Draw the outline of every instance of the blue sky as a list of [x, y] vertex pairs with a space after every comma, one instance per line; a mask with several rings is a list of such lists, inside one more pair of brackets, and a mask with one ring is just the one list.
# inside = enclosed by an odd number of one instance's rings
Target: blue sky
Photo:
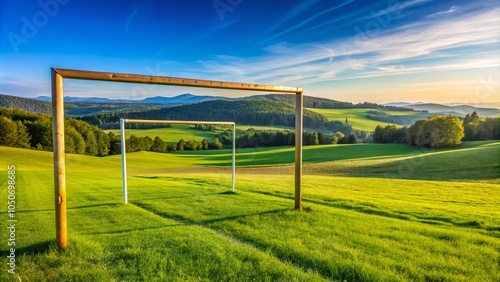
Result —
[[[399, 101], [454, 103], [500, 103], [499, 79], [500, 75], [500, 5], [498, 1], [462, 1], [396, 0], [372, 1], [350, 0], [337, 1], [327, 0], [296, 1], [226, 0], [139, 1], [51, 0], [29, 1], [17, 0], [0, 0], [0, 93], [26, 97], [50, 95], [50, 67], [144, 74], [282, 85], [303, 87], [306, 95], [356, 102], [368, 101], [382, 103]], [[254, 93], [204, 89], [65, 80], [65, 95], [139, 99], [156, 95], [169, 96], [184, 93], [235, 96], [249, 95]]]

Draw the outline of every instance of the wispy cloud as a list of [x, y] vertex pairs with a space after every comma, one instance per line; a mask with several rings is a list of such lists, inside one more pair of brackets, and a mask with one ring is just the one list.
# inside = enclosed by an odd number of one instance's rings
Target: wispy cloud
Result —
[[[219, 56], [212, 60], [198, 61], [203, 68], [197, 70], [198, 74], [217, 75], [222, 79], [298, 85], [333, 80], [406, 74], [494, 67], [500, 65], [500, 58], [497, 51], [500, 40], [500, 33], [498, 29], [500, 8], [489, 8], [478, 11], [474, 9], [469, 13], [463, 13], [454, 17], [436, 18], [416, 22], [381, 32], [376, 36], [371, 37], [367, 34], [359, 34], [354, 37], [324, 43], [293, 45], [282, 43], [271, 45], [264, 49], [268, 53], [257, 57], [247, 58]], [[415, 5], [425, 1], [409, 1]], [[473, 54], [467, 51], [475, 49]]]
[[448, 14], [449, 14], [453, 13], [457, 11], [457, 7], [455, 6], [451, 6], [448, 10], [437, 12], [429, 15], [426, 17], [431, 18], [441, 16]]
[[269, 42], [286, 34], [305, 26], [310, 22], [322, 16], [332, 12], [355, 1], [356, 0], [349, 0], [340, 4], [320, 12], [315, 14], [300, 22], [282, 31], [277, 33], [270, 37], [269, 37], [262, 42], [264, 43]]

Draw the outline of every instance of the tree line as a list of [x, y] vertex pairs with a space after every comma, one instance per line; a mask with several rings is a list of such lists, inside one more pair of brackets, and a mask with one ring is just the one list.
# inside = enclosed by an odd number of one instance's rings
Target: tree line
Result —
[[471, 114], [467, 114], [464, 119], [454, 116], [432, 116], [426, 119], [419, 120], [409, 127], [399, 127], [395, 125], [377, 126], [373, 133], [373, 139], [375, 143], [407, 143], [415, 146], [437, 148], [454, 146], [460, 144], [462, 140], [466, 141], [489, 140], [500, 139], [500, 117], [494, 118], [489, 117], [484, 119], [480, 118], [476, 111]]
[[[165, 145], [161, 146], [163, 141], [157, 136], [154, 141], [148, 137], [137, 137], [133, 134], [126, 142], [126, 152], [144, 151], [165, 152], [177, 152], [201, 150], [216, 150], [226, 148], [232, 148], [232, 130], [227, 130], [212, 140], [202, 139], [201, 141], [192, 139], [187, 141], [181, 139], [175, 144]], [[286, 130], [271, 130], [255, 131], [252, 127], [243, 135], [235, 138], [236, 148], [265, 147], [274, 146], [295, 146], [295, 132]], [[350, 144], [357, 143], [357, 137], [352, 133], [347, 136], [340, 132], [333, 134], [324, 134], [320, 132], [303, 132], [303, 146], [311, 145], [334, 144]], [[117, 139], [118, 144], [112, 144], [112, 148], [116, 147], [119, 155], [119, 140]]]
[[[336, 109], [366, 108], [371, 109], [379, 109], [395, 111], [413, 111], [413, 109], [406, 108], [402, 107], [383, 105], [372, 103], [367, 102], [359, 103], [355, 104], [350, 102], [345, 102], [322, 98], [308, 96], [304, 96], [303, 104], [305, 108], [313, 108]], [[295, 105], [295, 94], [267, 94], [265, 95], [259, 95], [251, 96], [243, 98], [244, 100], [253, 101], [266, 101], [283, 103], [293, 105]]]

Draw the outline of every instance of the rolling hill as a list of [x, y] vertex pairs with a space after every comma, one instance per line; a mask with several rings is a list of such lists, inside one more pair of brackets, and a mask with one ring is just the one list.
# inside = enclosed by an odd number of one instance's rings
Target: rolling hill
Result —
[[[118, 100], [112, 100], [105, 98], [79, 98], [65, 97], [65, 115], [69, 117], [92, 115], [101, 113], [148, 110], [161, 108], [165, 105], [150, 103], [145, 103], [115, 102]], [[11, 109], [18, 109], [30, 112], [31, 113], [38, 113], [51, 115], [52, 111], [51, 98], [47, 97], [41, 100], [0, 94], [0, 107]]]
[[423, 104], [411, 104], [406, 107], [416, 110], [425, 110], [430, 113], [437, 114], [449, 115], [448, 114], [460, 116], [464, 116], [468, 113], [470, 114], [475, 111], [477, 112], [479, 116], [484, 117], [493, 117], [500, 116], [500, 109], [490, 108], [480, 108], [472, 106], [466, 105], [451, 106], [431, 103], [427, 103]]
[[[295, 120], [295, 110], [294, 106], [277, 102], [263, 101], [256, 101], [234, 100], [230, 101], [220, 100], [197, 103], [196, 104], [151, 110], [125, 113], [118, 115], [114, 113], [97, 115], [84, 117], [82, 119], [92, 124], [98, 125], [106, 129], [118, 128], [119, 118], [163, 119], [161, 120], [188, 120], [211, 121], [228, 121], [235, 122], [239, 124], [254, 125], [287, 126], [294, 126]], [[328, 121], [326, 117], [318, 113], [306, 109], [304, 112], [304, 126], [307, 128], [317, 128], [323, 126]]]
[[[450, 105], [446, 104], [426, 103], [418, 103], [396, 102], [384, 104], [390, 106], [394, 106], [408, 108], [421, 111], [427, 111], [432, 114], [436, 114], [449, 115], [447, 114], [455, 115], [463, 117], [468, 113], [470, 114], [475, 111], [482, 117], [495, 117], [500, 116], [500, 109], [491, 107], [484, 107], [468, 105], [462, 105], [456, 104]], [[496, 104], [492, 103], [493, 107]]]
[[[325, 98], [321, 98], [309, 96], [304, 96], [304, 107], [307, 108], [339, 109], [361, 108], [376, 109], [398, 111], [411, 111], [413, 110], [401, 107], [380, 105], [375, 103], [367, 103], [369, 102], [359, 103], [355, 104], [350, 102], [343, 102]], [[295, 94], [266, 94], [264, 95], [255, 95], [241, 98], [239, 98], [243, 100], [258, 101], [265, 101], [278, 102], [293, 105], [295, 105]]]
[[32, 113], [51, 114], [52, 110], [52, 106], [50, 102], [42, 101], [14, 96], [7, 95], [3, 94], [0, 94], [0, 107], [11, 109], [19, 109], [27, 111]]
[[[98, 97], [77, 97], [67, 96], [64, 98], [66, 102], [75, 102], [98, 103], [118, 103], [151, 104], [159, 104], [172, 106], [175, 105], [192, 104], [207, 101], [218, 100], [222, 99], [224, 100], [230, 98], [219, 96], [196, 95], [188, 93], [183, 94], [171, 97], [158, 96], [154, 97], [149, 97], [141, 100], [121, 99], [113, 99]], [[35, 98], [36, 100], [45, 101], [50, 101], [53, 99], [49, 96], [40, 96]]]

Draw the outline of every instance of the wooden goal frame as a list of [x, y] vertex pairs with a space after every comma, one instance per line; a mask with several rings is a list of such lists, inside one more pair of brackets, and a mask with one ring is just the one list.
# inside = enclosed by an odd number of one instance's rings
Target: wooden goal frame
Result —
[[303, 122], [303, 89], [299, 87], [291, 87], [272, 85], [217, 81], [184, 78], [118, 73], [103, 72], [69, 69], [51, 68], [52, 102], [53, 130], [54, 181], [55, 199], [56, 231], [56, 243], [58, 247], [63, 249], [67, 247], [66, 188], [65, 149], [64, 134], [64, 100], [63, 81], [65, 78], [69, 79], [92, 80], [129, 83], [152, 84], [177, 86], [211, 88], [241, 90], [273, 92], [274, 93], [291, 93], [296, 94], [295, 105], [295, 203], [295, 209], [302, 210], [302, 144]]

